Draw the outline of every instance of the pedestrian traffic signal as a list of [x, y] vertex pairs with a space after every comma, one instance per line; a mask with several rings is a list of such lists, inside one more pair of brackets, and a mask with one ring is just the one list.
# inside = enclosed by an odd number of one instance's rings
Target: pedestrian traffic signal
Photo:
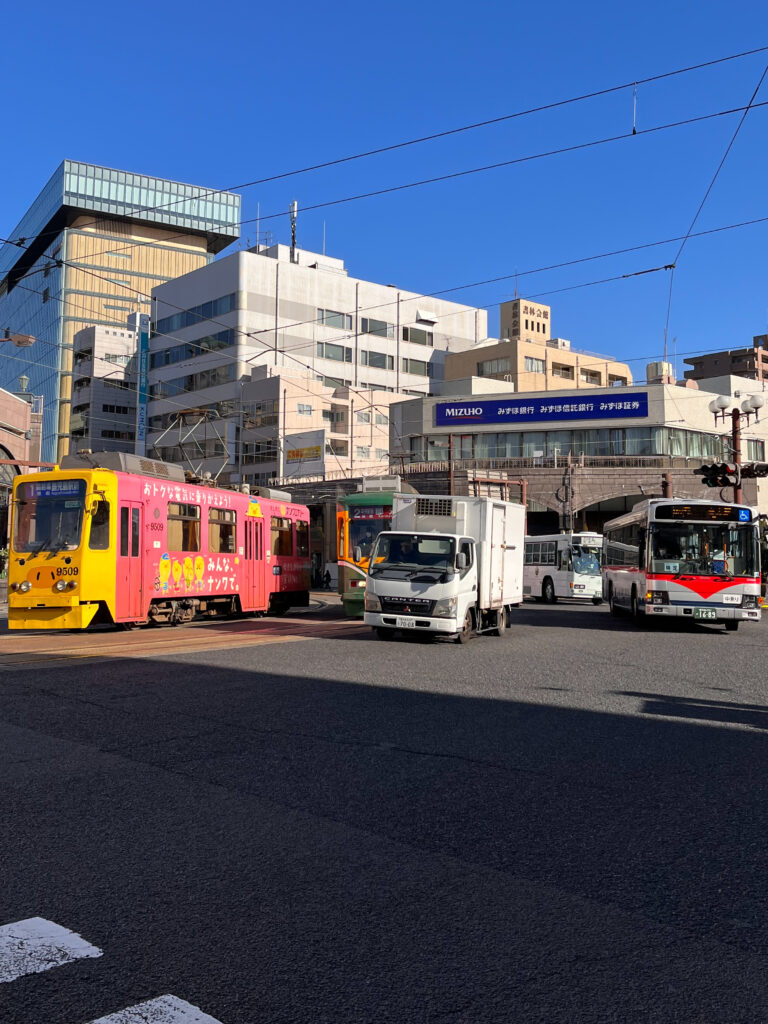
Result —
[[706, 464], [695, 470], [693, 474], [702, 476], [702, 483], [706, 486], [713, 488], [720, 488], [730, 486], [739, 486], [741, 478], [740, 467], [735, 464], [715, 463], [710, 465]]

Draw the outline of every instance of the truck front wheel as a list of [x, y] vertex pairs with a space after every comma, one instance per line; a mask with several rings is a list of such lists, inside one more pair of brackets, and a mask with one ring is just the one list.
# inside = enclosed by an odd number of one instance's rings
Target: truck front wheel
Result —
[[473, 630], [473, 623], [471, 610], [467, 609], [463, 625], [461, 630], [455, 638], [457, 643], [462, 644], [468, 643], [472, 636]]

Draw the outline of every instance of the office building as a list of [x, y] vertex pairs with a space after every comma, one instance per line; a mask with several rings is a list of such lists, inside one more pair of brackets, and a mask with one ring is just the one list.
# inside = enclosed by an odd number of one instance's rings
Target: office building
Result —
[[[247, 428], [240, 423], [239, 408], [246, 400], [243, 389], [254, 367], [269, 367], [273, 376], [306, 380], [296, 385], [295, 404], [303, 387], [307, 404], [320, 408], [317, 395], [332, 396], [351, 411], [355, 393], [367, 391], [419, 395], [430, 393], [435, 382], [443, 379], [446, 354], [471, 347], [487, 335], [487, 316], [484, 310], [350, 277], [342, 260], [277, 244], [269, 248], [237, 252], [155, 289], [149, 370], [148, 455], [158, 445], [167, 450], [167, 431], [182, 415], [181, 434], [190, 451], [196, 437], [215, 448], [225, 443], [229, 463], [227, 472], [238, 473], [240, 443], [246, 443]], [[344, 458], [354, 460], [358, 445], [348, 428], [345, 441], [330, 430], [322, 446], [324, 456]], [[280, 439], [292, 431], [280, 423]], [[313, 430], [308, 420], [295, 423]], [[327, 419], [314, 426], [327, 429]], [[214, 472], [215, 461], [204, 470]]]
[[128, 328], [92, 326], [78, 331], [73, 340], [74, 351], [72, 405], [70, 427], [71, 447], [73, 451], [83, 448], [95, 451], [116, 451], [133, 452], [135, 447], [136, 405], [137, 332]]
[[628, 366], [611, 358], [571, 347], [570, 340], [551, 336], [551, 310], [549, 306], [524, 299], [517, 299], [500, 304], [501, 340], [489, 339], [471, 350], [447, 356], [445, 371], [446, 379], [463, 379], [475, 376], [510, 382], [518, 392], [532, 392], [601, 387], [625, 386], [632, 383], [632, 376]]
[[7, 387], [23, 372], [29, 377], [32, 391], [44, 395], [43, 453], [46, 460], [53, 461], [70, 450], [73, 337], [84, 326], [122, 327], [128, 314], [137, 310], [150, 313], [150, 292], [157, 285], [205, 265], [239, 235], [240, 196], [65, 159], [15, 227], [2, 231], [13, 243], [0, 247], [0, 328], [28, 332], [37, 339], [34, 348], [0, 364], [0, 384]]

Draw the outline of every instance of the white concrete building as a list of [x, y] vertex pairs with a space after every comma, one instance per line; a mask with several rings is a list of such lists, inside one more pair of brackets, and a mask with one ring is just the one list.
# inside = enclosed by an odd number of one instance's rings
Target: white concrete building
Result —
[[[223, 447], [233, 479], [240, 467], [240, 405], [245, 401], [244, 389], [254, 367], [269, 367], [273, 373], [291, 377], [310, 399], [316, 392], [311, 381], [338, 395], [369, 390], [412, 395], [430, 394], [434, 382], [443, 379], [446, 353], [468, 349], [487, 336], [487, 315], [484, 310], [350, 277], [340, 259], [278, 245], [265, 249], [238, 252], [153, 289], [153, 331], [150, 344], [149, 432], [147, 450], [150, 454], [158, 443], [169, 456], [166, 430], [183, 409], [203, 409], [216, 420], [215, 437], [210, 422], [201, 425], [198, 434], [212, 444], [208, 471], [219, 471]], [[354, 460], [354, 444], [348, 455]]]
[[95, 451], [134, 451], [136, 420], [136, 367], [137, 333], [129, 328], [112, 328], [96, 325], [81, 329], [74, 336], [72, 407], [70, 422], [70, 451], [86, 448]]

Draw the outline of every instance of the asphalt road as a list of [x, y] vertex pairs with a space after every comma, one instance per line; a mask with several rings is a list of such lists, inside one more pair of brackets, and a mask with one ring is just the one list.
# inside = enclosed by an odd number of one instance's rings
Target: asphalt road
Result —
[[40, 917], [76, 932], [103, 953], [0, 984], [2, 1024], [83, 1024], [168, 993], [225, 1024], [422, 1024], [657, 1022], [756, 1023], [768, 1020], [766, 665], [768, 621], [730, 634], [706, 627], [641, 630], [601, 608], [525, 605], [503, 638], [478, 637], [465, 647], [449, 643], [381, 642], [358, 628], [338, 637], [221, 648], [5, 669], [0, 643], [0, 925]]

